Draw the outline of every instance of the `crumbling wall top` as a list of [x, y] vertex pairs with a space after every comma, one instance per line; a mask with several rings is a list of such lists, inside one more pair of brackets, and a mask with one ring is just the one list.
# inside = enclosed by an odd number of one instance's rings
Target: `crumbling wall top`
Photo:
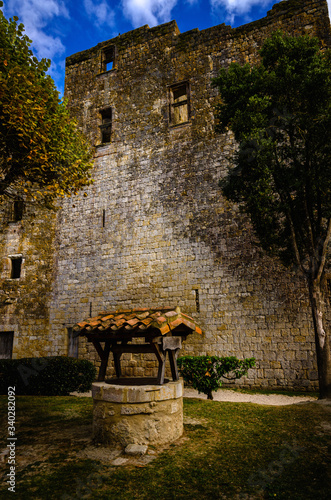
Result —
[[[158, 38], [169, 37], [169, 43], [174, 42], [180, 46], [185, 45], [187, 49], [192, 49], [195, 44], [204, 42], [209, 39], [226, 37], [230, 36], [234, 38], [240, 37], [246, 35], [255, 30], [262, 29], [271, 24], [275, 26], [275, 29], [282, 29], [283, 21], [286, 25], [286, 18], [290, 18], [295, 19], [296, 14], [302, 13], [306, 18], [308, 26], [311, 16], [319, 16], [317, 35], [324, 40], [327, 46], [331, 46], [330, 23], [328, 15], [328, 11], [327, 0], [284, 0], [275, 4], [265, 17], [247, 24], [234, 28], [224, 23], [201, 31], [197, 28], [181, 33], [175, 20], [150, 28], [148, 24], [103, 42], [87, 50], [69, 56], [66, 60], [66, 67], [88, 60], [96, 56], [99, 51], [110, 45], [115, 45], [123, 48], [148, 43], [148, 41]], [[302, 30], [301, 20], [298, 25], [298, 33]]]

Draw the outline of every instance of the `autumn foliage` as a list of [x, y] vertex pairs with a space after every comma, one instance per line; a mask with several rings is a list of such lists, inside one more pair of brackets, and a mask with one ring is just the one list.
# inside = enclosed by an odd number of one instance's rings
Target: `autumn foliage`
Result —
[[[24, 33], [24, 25], [18, 23], [18, 18], [6, 19], [0, 10], [0, 199], [6, 196], [15, 196], [24, 194], [50, 206], [55, 198], [75, 193], [81, 188], [90, 184], [91, 150], [83, 135], [77, 128], [76, 122], [72, 119], [64, 101], [59, 99], [59, 94], [52, 79], [47, 73], [51, 61], [43, 59], [39, 61], [30, 49], [31, 41]], [[4, 4], [0, 0], [0, 7]]]

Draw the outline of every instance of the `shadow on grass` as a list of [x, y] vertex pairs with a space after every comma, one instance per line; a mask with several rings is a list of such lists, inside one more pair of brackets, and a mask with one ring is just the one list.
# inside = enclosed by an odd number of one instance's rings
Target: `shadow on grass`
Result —
[[[91, 446], [92, 416], [92, 400], [88, 398], [58, 397], [17, 397], [17, 438], [16, 488], [15, 497], [21, 499], [49, 499], [64, 500], [85, 498], [126, 500], [133, 499], [188, 499], [252, 499], [273, 498], [303, 500], [329, 498], [330, 484], [331, 417], [330, 408], [315, 403], [282, 407], [274, 407], [240, 403], [224, 403], [193, 399], [184, 399], [185, 424], [185, 437], [156, 454], [154, 460], [145, 466], [129, 465], [118, 467], [113, 466], [111, 461], [101, 454], [98, 460], [82, 458], [82, 451]], [[6, 398], [1, 396], [1, 447], [6, 447]], [[4, 485], [0, 490], [0, 498], [13, 498], [13, 493], [8, 492], [5, 483], [9, 465], [3, 462], [1, 469]]]

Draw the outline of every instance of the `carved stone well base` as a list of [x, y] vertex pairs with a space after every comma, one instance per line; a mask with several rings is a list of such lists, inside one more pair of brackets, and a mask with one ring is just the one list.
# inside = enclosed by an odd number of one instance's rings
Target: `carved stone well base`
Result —
[[97, 382], [92, 385], [92, 393], [94, 405], [93, 414], [93, 436], [95, 441], [107, 444], [119, 444], [125, 447], [129, 444], [150, 445], [166, 444], [179, 438], [183, 432], [183, 384], [181, 380], [169, 382], [163, 385], [115, 385], [102, 382]]

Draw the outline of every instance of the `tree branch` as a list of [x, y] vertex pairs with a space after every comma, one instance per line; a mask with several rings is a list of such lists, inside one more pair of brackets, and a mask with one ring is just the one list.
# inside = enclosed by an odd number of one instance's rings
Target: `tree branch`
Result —
[[330, 241], [331, 235], [331, 219], [328, 220], [328, 225], [327, 230], [322, 249], [322, 253], [321, 256], [318, 270], [317, 274], [316, 279], [319, 282], [322, 276], [322, 275], [325, 265], [327, 255], [328, 245]]
[[289, 212], [290, 211], [286, 211], [286, 216], [288, 220], [290, 226], [291, 236], [292, 243], [295, 256], [297, 263], [301, 270], [304, 275], [307, 276], [308, 272], [304, 267], [301, 260], [299, 249], [297, 243], [295, 230], [294, 226], [293, 221]]

